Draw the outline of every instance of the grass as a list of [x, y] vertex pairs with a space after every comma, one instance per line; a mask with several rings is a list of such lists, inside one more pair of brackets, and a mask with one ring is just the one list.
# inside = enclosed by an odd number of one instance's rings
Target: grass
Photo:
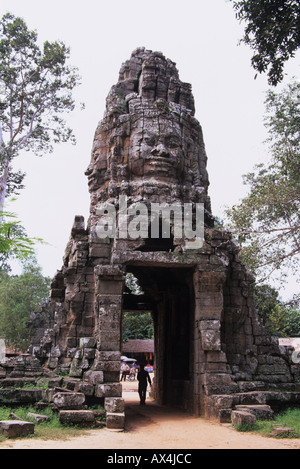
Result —
[[[264, 420], [257, 420], [256, 425], [252, 427], [246, 426], [245, 425], [237, 427], [237, 431], [251, 432], [255, 432], [267, 437], [269, 436], [272, 429], [278, 426], [293, 428], [295, 432], [292, 432], [284, 438], [300, 438], [300, 408], [294, 408], [292, 409], [288, 409], [279, 413], [275, 416], [274, 420], [262, 421]], [[279, 436], [276, 438], [280, 438]]]
[[[37, 438], [45, 440], [62, 440], [85, 434], [90, 428], [73, 425], [71, 426], [59, 423], [59, 416], [57, 412], [53, 412], [50, 407], [46, 408], [41, 411], [37, 411], [33, 406], [13, 408], [2, 406], [4, 407], [0, 407], [0, 420], [12, 420], [9, 416], [12, 412], [25, 421], [34, 421], [27, 418], [27, 414], [30, 412], [48, 416], [50, 420], [49, 422], [44, 422], [37, 424], [35, 421], [35, 430], [33, 435], [26, 436], [25, 438]], [[0, 434], [0, 442], [6, 440], [7, 438]]]

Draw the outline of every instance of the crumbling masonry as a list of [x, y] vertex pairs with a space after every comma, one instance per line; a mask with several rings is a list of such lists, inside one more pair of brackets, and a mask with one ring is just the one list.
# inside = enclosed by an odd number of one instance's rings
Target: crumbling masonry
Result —
[[[292, 362], [290, 349], [280, 349], [276, 340], [269, 336], [256, 315], [252, 291], [253, 277], [242, 263], [238, 245], [228, 232], [215, 229], [208, 193], [209, 182], [206, 167], [207, 158], [200, 124], [194, 116], [194, 101], [190, 85], [180, 81], [175, 64], [160, 53], [141, 48], [133, 52], [131, 58], [122, 65], [117, 84], [113, 86], [107, 98], [105, 116], [96, 129], [90, 164], [86, 172], [91, 199], [89, 219], [86, 226], [83, 217], [76, 216], [62, 265], [52, 282], [46, 317], [50, 318], [46, 328], [40, 329], [31, 348], [36, 368], [45, 376], [66, 375], [68, 386], [85, 395], [87, 402], [104, 400], [113, 425], [122, 425], [124, 406], [119, 376], [123, 311], [151, 311], [155, 330], [155, 367], [154, 396], [160, 404], [181, 406], [193, 414], [227, 421], [236, 405], [273, 405], [282, 401], [299, 402], [300, 373], [298, 364]], [[174, 237], [174, 228], [169, 237], [127, 239], [117, 236], [104, 238], [97, 235], [97, 226], [102, 216], [97, 207], [105, 201], [119, 210], [120, 196], [125, 196], [129, 206], [141, 201], [149, 207], [151, 203], [184, 204], [203, 204], [205, 213], [205, 242], [201, 248], [187, 249], [187, 239]], [[6, 378], [33, 374], [32, 361], [30, 371], [19, 358], [19, 367], [2, 366], [2, 376]], [[144, 295], [134, 295], [125, 285], [125, 275], [130, 272], [136, 276]]]

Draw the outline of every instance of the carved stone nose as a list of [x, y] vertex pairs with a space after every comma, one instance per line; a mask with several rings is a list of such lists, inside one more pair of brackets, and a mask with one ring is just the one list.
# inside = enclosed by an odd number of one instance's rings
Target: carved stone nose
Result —
[[151, 154], [155, 156], [165, 156], [165, 157], [169, 156], [169, 153], [167, 149], [164, 144], [160, 143], [159, 143], [151, 150]]

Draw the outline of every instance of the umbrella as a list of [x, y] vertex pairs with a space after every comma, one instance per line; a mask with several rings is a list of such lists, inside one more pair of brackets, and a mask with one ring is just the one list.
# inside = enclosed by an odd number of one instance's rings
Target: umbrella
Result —
[[128, 362], [135, 362], [138, 360], [131, 358], [129, 358], [125, 356], [121, 356], [121, 361]]

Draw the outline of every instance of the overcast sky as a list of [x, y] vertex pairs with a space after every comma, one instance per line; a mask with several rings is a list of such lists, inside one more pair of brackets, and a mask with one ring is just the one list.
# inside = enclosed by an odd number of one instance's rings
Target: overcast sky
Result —
[[[8, 11], [23, 18], [30, 29], [36, 29], [40, 42], [61, 40], [71, 47], [71, 64], [77, 66], [82, 79], [82, 85], [76, 91], [76, 102], [85, 102], [86, 108], [80, 112], [80, 107], [67, 117], [68, 124], [74, 129], [78, 145], [64, 144], [56, 146], [53, 153], [39, 158], [29, 153], [22, 153], [14, 166], [26, 171], [25, 188], [10, 208], [18, 214], [29, 235], [43, 238], [49, 245], [38, 247], [38, 259], [45, 275], [53, 276], [62, 265], [62, 259], [75, 215], [83, 215], [88, 219], [89, 209], [89, 198], [87, 180], [84, 172], [89, 163], [92, 143], [95, 129], [104, 112], [105, 100], [111, 86], [117, 82], [119, 69], [137, 47], [160, 51], [177, 64], [181, 80], [192, 84], [196, 108], [196, 116], [202, 125], [208, 158], [208, 169], [213, 213], [219, 217], [223, 216], [225, 206], [231, 206], [247, 193], [242, 181], [242, 175], [251, 170], [255, 164], [268, 158], [267, 147], [263, 143], [266, 137], [263, 121], [265, 93], [269, 87], [266, 76], [259, 76], [254, 80], [255, 73], [250, 62], [252, 53], [248, 47], [238, 43], [242, 36], [244, 27], [236, 19], [232, 3], [225, 0], [126, 0], [84, 0], [52, 0], [48, 2], [33, 0], [0, 0], [0, 17]], [[299, 76], [299, 53], [285, 68], [287, 76], [278, 90], [293, 76]]]

